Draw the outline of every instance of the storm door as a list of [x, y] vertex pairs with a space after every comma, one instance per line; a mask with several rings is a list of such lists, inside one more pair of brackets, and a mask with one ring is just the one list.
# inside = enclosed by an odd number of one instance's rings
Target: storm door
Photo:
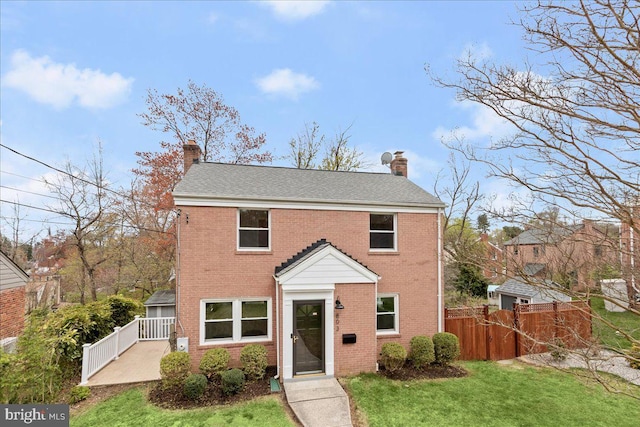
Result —
[[293, 344], [293, 374], [296, 375], [323, 373], [325, 369], [324, 344], [324, 301], [294, 301], [294, 307], [293, 332], [292, 336]]

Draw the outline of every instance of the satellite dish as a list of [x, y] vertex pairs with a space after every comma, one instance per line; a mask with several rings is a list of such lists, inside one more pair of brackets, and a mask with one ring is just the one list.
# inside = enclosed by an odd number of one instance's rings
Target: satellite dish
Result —
[[392, 159], [392, 154], [389, 152], [384, 152], [381, 157], [381, 161], [382, 165], [388, 165], [391, 163]]

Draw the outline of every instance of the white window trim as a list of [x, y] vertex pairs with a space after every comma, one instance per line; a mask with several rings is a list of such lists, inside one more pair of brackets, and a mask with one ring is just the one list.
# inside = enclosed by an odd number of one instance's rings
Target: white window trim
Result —
[[[397, 240], [398, 236], [397, 217], [397, 213], [392, 213], [393, 217], [393, 231], [389, 232], [384, 230], [371, 230], [371, 224], [369, 230], [369, 237], [371, 238], [371, 232], [380, 233], [393, 233], [394, 238], [393, 239], [393, 248], [371, 248], [369, 243], [369, 252], [397, 252], [397, 246], [398, 248]], [[373, 215], [389, 215], [389, 212], [369, 212], [370, 216]]]
[[[395, 335], [400, 333], [399, 328], [399, 294], [395, 293], [381, 293], [376, 295], [376, 335], [380, 336], [385, 335]], [[394, 330], [377, 330], [377, 320], [378, 316], [377, 309], [377, 298], [388, 298], [393, 296], [394, 300]]]
[[[202, 299], [200, 302], [200, 345], [212, 345], [238, 343], [240, 342], [244, 343], [272, 341], [272, 302], [270, 297], [254, 297], [252, 298], [236, 298], [214, 299]], [[232, 333], [232, 339], [225, 338], [205, 340], [205, 330], [206, 308], [206, 303], [225, 303], [232, 302], [232, 320], [233, 324]], [[251, 302], [254, 301], [267, 301], [267, 335], [265, 336], [242, 338], [242, 302]]]
[[[237, 232], [237, 251], [271, 251], [271, 210], [262, 208], [237, 208], [237, 227], [236, 225]], [[268, 232], [268, 247], [265, 248], [261, 247], [241, 247], [240, 244], [240, 210], [251, 210], [262, 211], [266, 210], [268, 214], [268, 226], [266, 229]], [[263, 228], [245, 227], [243, 230], [266, 230]]]

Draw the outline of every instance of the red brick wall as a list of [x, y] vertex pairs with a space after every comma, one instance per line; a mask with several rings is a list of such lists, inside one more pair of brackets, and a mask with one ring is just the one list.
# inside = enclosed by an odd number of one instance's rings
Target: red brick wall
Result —
[[16, 336], [22, 333], [24, 326], [25, 302], [25, 287], [22, 286], [11, 289], [0, 291], [0, 339]]
[[[275, 345], [276, 311], [274, 268], [319, 239], [325, 238], [381, 276], [378, 286], [379, 293], [400, 293], [400, 335], [378, 339], [378, 351], [383, 341], [398, 341], [407, 347], [412, 335], [437, 333], [437, 214], [398, 214], [398, 251], [394, 253], [369, 253], [369, 212], [359, 212], [271, 209], [271, 250], [267, 252], [237, 252], [237, 208], [179, 206], [182, 210], [180, 230], [180, 296], [178, 334], [188, 336], [194, 369], [198, 366], [201, 356], [211, 345], [199, 346], [200, 300], [204, 298], [249, 297], [272, 297], [273, 340], [265, 343], [269, 352], [270, 362], [275, 364]], [[371, 346], [371, 332], [364, 326], [367, 321], [375, 327], [375, 285], [338, 285], [336, 291], [346, 308], [341, 311], [340, 331], [362, 330], [363, 349]], [[353, 372], [355, 366], [348, 355], [354, 347], [342, 346], [339, 330], [335, 336], [341, 341], [336, 346], [336, 372]], [[235, 361], [239, 358], [240, 345], [228, 346]], [[363, 365], [370, 369], [376, 367], [372, 356], [364, 357]], [[360, 296], [369, 300], [359, 304], [356, 299]], [[344, 292], [345, 287], [352, 287], [351, 292]]]
[[[376, 323], [375, 314], [376, 307], [375, 284], [336, 284], [335, 294], [346, 308], [334, 311], [334, 336], [335, 372], [336, 376], [340, 376], [356, 374], [363, 372], [375, 371], [377, 356]], [[356, 333], [356, 344], [342, 344], [342, 335]]]

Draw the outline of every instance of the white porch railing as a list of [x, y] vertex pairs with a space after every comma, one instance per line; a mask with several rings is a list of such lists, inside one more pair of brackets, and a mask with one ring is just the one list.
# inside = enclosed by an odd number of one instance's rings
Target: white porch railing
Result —
[[175, 317], [147, 318], [141, 318], [136, 315], [133, 321], [122, 327], [118, 327], [114, 328], [114, 332], [93, 344], [83, 344], [82, 379], [80, 385], [87, 385], [88, 379], [112, 361], [118, 359], [121, 354], [133, 345], [142, 340], [168, 340], [171, 328], [171, 325], [175, 323]]

